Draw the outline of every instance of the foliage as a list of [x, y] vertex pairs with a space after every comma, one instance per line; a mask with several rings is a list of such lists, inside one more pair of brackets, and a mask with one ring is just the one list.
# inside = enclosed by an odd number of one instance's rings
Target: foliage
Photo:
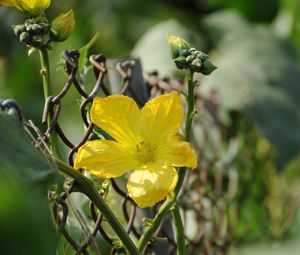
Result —
[[31, 143], [18, 122], [12, 118], [0, 114], [0, 131], [1, 135], [0, 140], [0, 201], [1, 205], [0, 210], [0, 219], [1, 229], [0, 233], [1, 239], [1, 253], [15, 255], [20, 254], [20, 248], [23, 254], [47, 254], [51, 255], [55, 254], [57, 243], [57, 237], [56, 232], [51, 222], [51, 218], [48, 206], [47, 195], [47, 189], [52, 182], [56, 182], [61, 179], [56, 169], [52, 167], [35, 147]]

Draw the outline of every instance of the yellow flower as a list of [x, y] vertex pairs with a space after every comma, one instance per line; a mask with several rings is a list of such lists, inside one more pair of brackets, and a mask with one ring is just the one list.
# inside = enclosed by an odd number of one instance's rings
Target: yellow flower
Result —
[[116, 140], [97, 140], [88, 142], [80, 148], [75, 160], [75, 169], [83, 169], [94, 175], [104, 178], [115, 178], [120, 176], [129, 171], [134, 170], [129, 178], [127, 185], [129, 196], [142, 208], [149, 207], [162, 200], [175, 188], [178, 178], [177, 172], [174, 167], [184, 166], [194, 168], [196, 167], [197, 161], [195, 153], [190, 147], [189, 143], [182, 141], [177, 134], [180, 128], [183, 119], [184, 111], [182, 103], [177, 91], [169, 94], [158, 97], [150, 101], [140, 110], [136, 104], [131, 98], [124, 96], [110, 96], [106, 98], [95, 98], [91, 110], [91, 121]]
[[51, 0], [0, 0], [0, 6], [13, 7], [18, 11], [32, 17], [36, 17], [40, 15], [50, 6], [51, 2]]

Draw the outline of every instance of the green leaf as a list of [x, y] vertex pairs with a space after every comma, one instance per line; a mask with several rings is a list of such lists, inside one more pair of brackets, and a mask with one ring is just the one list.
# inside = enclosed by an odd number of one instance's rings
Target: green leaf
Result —
[[47, 201], [45, 198], [46, 192], [40, 188], [22, 180], [15, 174], [14, 169], [0, 167], [0, 226], [0, 254], [21, 255], [51, 255], [55, 254], [57, 243], [56, 231], [52, 225]]
[[276, 148], [279, 163], [284, 164], [299, 151], [300, 145], [300, 138], [299, 134], [300, 126], [300, 113], [299, 115], [300, 103], [299, 99], [300, 89], [299, 83], [300, 77], [300, 71], [290, 46], [288, 42], [278, 38], [273, 34], [269, 27], [260, 27], [251, 25], [236, 14], [231, 12], [223, 11], [212, 15], [206, 19], [205, 24], [216, 46], [212, 60], [219, 68], [210, 76], [203, 78], [202, 83], [202, 89], [204, 93], [208, 95], [213, 89], [219, 92], [221, 105], [228, 110], [240, 110], [246, 113], [254, 122], [262, 132]]
[[96, 41], [99, 36], [99, 33], [96, 33], [88, 43], [79, 50], [80, 52], [79, 65], [78, 63], [79, 68], [79, 72], [81, 72], [85, 67], [88, 61], [88, 54], [89, 50], [93, 45]]
[[0, 169], [12, 169], [14, 173], [26, 182], [35, 183], [46, 188], [51, 182], [61, 181], [62, 177], [54, 167], [48, 161], [33, 145], [19, 122], [11, 117], [0, 113], [0, 152]]
[[47, 187], [49, 183], [60, 179], [60, 175], [52, 167], [43, 156], [30, 142], [19, 122], [12, 118], [3, 114], [0, 114], [0, 195], [0, 253], [14, 255], [41, 255], [39, 254], [51, 255], [55, 254], [57, 243], [57, 237], [55, 229], [52, 225], [47, 199]]

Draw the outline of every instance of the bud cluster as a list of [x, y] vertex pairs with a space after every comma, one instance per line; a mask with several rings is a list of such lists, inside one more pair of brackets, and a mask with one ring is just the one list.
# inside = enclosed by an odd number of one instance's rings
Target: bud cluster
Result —
[[184, 49], [179, 52], [179, 56], [173, 60], [175, 64], [178, 69], [189, 69], [194, 72], [199, 72], [205, 75], [207, 75], [217, 68], [209, 59], [209, 56], [202, 52], [195, 49], [195, 48], [192, 48], [188, 49]]
[[36, 48], [40, 48], [48, 46], [51, 41], [50, 33], [51, 31], [51, 26], [45, 19], [35, 18], [30, 18], [32, 19], [27, 19], [24, 24], [20, 24], [13, 26], [13, 28], [15, 35], [19, 38], [20, 42], [22, 42], [26, 43], [26, 45]]
[[13, 25], [14, 34], [19, 38], [20, 42], [24, 42], [27, 46], [39, 49], [43, 48], [48, 47], [52, 41], [57, 42], [61, 42], [66, 40], [71, 34], [75, 24], [74, 15], [73, 10], [69, 10], [69, 11], [60, 15], [53, 20], [51, 24], [48, 21], [43, 15], [37, 18], [30, 18], [26, 20], [24, 24]]
[[169, 34], [168, 33], [167, 37], [170, 47], [171, 56], [175, 64], [178, 69], [188, 69], [194, 72], [199, 72], [205, 75], [209, 74], [217, 68], [209, 59], [209, 56], [202, 52], [190, 47], [189, 43], [180, 37]]

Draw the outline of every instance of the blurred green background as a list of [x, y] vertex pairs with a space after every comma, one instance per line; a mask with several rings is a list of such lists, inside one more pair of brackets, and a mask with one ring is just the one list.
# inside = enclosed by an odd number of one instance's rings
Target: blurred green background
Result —
[[[85, 1], [75, 0], [71, 1], [54, 1], [46, 13], [50, 20], [71, 8], [75, 11], [76, 24], [73, 34], [66, 42], [52, 45], [54, 49], [50, 54], [54, 92], [58, 92], [67, 80], [61, 65], [61, 52], [65, 49], [78, 49], [87, 44], [95, 34], [99, 32], [99, 37], [90, 50], [91, 55], [101, 53], [110, 58], [114, 58], [134, 55], [141, 58], [144, 72], [151, 72], [157, 70], [161, 77], [168, 76], [182, 78], [182, 73], [177, 72], [171, 61], [165, 36], [167, 32], [182, 36], [197, 48], [209, 54], [218, 68], [210, 77], [200, 77], [202, 94], [208, 95], [213, 89], [218, 91], [221, 108], [224, 113], [224, 138], [233, 128], [238, 132], [242, 146], [235, 164], [238, 169], [240, 178], [240, 187], [233, 205], [239, 208], [239, 217], [235, 234], [235, 241], [239, 246], [250, 245], [258, 240], [265, 242], [261, 245], [248, 246], [237, 254], [251, 254], [255, 249], [255, 254], [298, 254], [300, 234], [296, 210], [299, 204], [300, 162], [299, 154], [300, 140], [300, 0], [172, 0], [158, 1], [120, 0], [102, 1], [91, 0]], [[39, 59], [36, 53], [28, 58], [25, 46], [19, 43], [10, 26], [23, 22], [23, 17], [8, 8], [0, 8], [1, 29], [0, 34], [0, 98], [13, 98], [20, 102], [26, 117], [39, 124], [42, 112], [43, 100], [42, 83], [39, 76]], [[10, 214], [10, 210], [17, 212], [24, 207], [20, 201], [24, 201], [24, 191], [28, 192], [29, 187], [26, 180], [12, 177], [18, 174], [14, 166], [8, 166], [3, 156], [0, 162], [0, 173], [4, 175], [0, 184], [0, 226], [9, 221], [5, 217]], [[73, 124], [79, 120], [78, 103], [73, 99], [75, 92], [71, 92], [64, 100], [62, 125], [73, 141], [78, 140], [82, 132], [82, 128]], [[36, 202], [47, 206], [46, 199], [33, 196], [32, 203], [26, 203], [26, 208], [36, 214]], [[19, 227], [26, 222], [25, 217], [21, 217], [21, 223], [12, 227]], [[13, 192], [16, 199], [7, 197]], [[42, 207], [40, 215], [47, 215]], [[49, 218], [45, 217], [43, 222], [47, 225]], [[1, 136], [8, 128], [2, 127]], [[15, 159], [11, 156], [5, 154], [10, 161]], [[51, 233], [48, 240], [55, 240]], [[10, 182], [5, 179], [12, 179], [17, 181]], [[31, 167], [37, 164], [31, 162]]]

